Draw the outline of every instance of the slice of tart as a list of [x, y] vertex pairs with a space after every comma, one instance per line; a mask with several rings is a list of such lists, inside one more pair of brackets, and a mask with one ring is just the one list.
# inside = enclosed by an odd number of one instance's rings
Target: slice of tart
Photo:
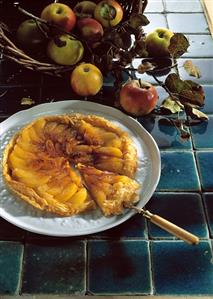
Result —
[[111, 172], [99, 170], [93, 167], [80, 164], [78, 164], [77, 167], [83, 178], [85, 184], [88, 190], [105, 216], [117, 215], [123, 213], [125, 207], [130, 207], [139, 200], [138, 191], [140, 186], [136, 181], [128, 177], [123, 175], [119, 175]]

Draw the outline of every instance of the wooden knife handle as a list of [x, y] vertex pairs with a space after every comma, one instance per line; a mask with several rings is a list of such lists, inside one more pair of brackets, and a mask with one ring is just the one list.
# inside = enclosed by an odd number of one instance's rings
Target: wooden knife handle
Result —
[[149, 219], [150, 221], [158, 226], [172, 234], [177, 237], [181, 239], [190, 244], [191, 244], [195, 245], [199, 243], [199, 238], [196, 236], [183, 229], [167, 220], [157, 215], [153, 214], [152, 214]]

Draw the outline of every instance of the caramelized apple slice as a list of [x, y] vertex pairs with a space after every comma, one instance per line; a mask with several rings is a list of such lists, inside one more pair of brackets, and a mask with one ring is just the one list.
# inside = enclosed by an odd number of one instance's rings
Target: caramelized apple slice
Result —
[[27, 167], [27, 162], [25, 158], [25, 160], [21, 158], [20, 158], [16, 155], [14, 151], [9, 155], [9, 164], [13, 169], [17, 168], [24, 169], [22, 168], [26, 169]]
[[45, 129], [46, 122], [45, 118], [39, 118], [41, 119], [36, 120], [33, 125], [33, 126], [35, 130], [38, 135], [39, 136], [43, 136], [44, 132], [44, 127]]
[[36, 157], [35, 155], [29, 152], [27, 152], [22, 148], [18, 145], [20, 144], [16, 144], [13, 151], [16, 156], [21, 159], [35, 159]]
[[123, 172], [123, 167], [124, 161], [122, 159], [114, 157], [104, 156], [98, 156], [97, 160], [96, 158], [95, 167], [96, 167], [101, 170], [104, 170], [112, 172], [119, 174], [122, 174]]
[[78, 188], [76, 184], [73, 183], [67, 186], [66, 187], [61, 193], [55, 196], [55, 198], [61, 202], [65, 202], [72, 198], [73, 195], [77, 192]]
[[[36, 130], [35, 130], [33, 126], [28, 129], [28, 134], [30, 138], [31, 142], [41, 143], [43, 142], [42, 137], [44, 137], [40, 134], [39, 136], [38, 134]], [[22, 136], [23, 138], [23, 135]]]
[[24, 143], [30, 143], [31, 142], [31, 138], [30, 137], [28, 128], [26, 128], [22, 131], [21, 136], [22, 138]]
[[93, 152], [94, 151], [97, 155], [98, 154], [109, 156], [113, 156], [116, 157], [121, 158], [123, 154], [120, 149], [116, 148], [117, 147], [108, 146], [104, 146], [102, 147], [94, 148]]
[[95, 127], [88, 123], [83, 120], [82, 120], [80, 125], [78, 129], [78, 133], [83, 136], [84, 140], [89, 144], [92, 145], [103, 145], [104, 142], [102, 137], [104, 130], [96, 127]]
[[27, 142], [22, 138], [24, 137], [20, 136], [17, 141], [17, 143], [22, 150], [28, 153], [37, 153], [38, 151], [38, 147], [35, 145], [29, 142]]
[[87, 192], [86, 188], [82, 187], [83, 188], [79, 188], [81, 189], [77, 191], [79, 192], [77, 192], [69, 199], [69, 203], [72, 203], [73, 207], [75, 206], [76, 208], [79, 204], [80, 206], [85, 200], [86, 202], [87, 196]]
[[24, 183], [28, 186], [34, 188], [32, 187], [37, 187], [37, 186], [46, 184], [49, 181], [50, 177], [50, 176], [39, 175], [36, 173], [30, 172], [27, 170], [16, 168], [13, 171], [13, 176], [19, 180], [17, 181], [20, 181]]

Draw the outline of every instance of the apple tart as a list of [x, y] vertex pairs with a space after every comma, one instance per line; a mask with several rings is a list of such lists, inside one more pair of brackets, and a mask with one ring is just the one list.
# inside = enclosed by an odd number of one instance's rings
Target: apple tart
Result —
[[93, 115], [72, 114], [68, 115], [45, 116], [35, 120], [20, 130], [10, 141], [3, 154], [3, 177], [8, 187], [19, 197], [38, 209], [47, 211], [64, 216], [74, 215], [99, 207], [105, 216], [121, 214], [124, 209], [138, 200], [137, 192], [139, 185], [134, 179], [137, 166], [137, 150], [129, 135], [109, 121], [101, 117]]

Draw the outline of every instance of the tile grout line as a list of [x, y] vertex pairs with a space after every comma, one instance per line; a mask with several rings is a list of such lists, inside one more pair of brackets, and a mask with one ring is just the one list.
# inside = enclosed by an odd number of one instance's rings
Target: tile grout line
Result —
[[204, 192], [203, 194], [202, 192], [201, 197], [203, 208], [205, 218], [208, 230], [208, 233], [209, 235], [207, 240], [210, 240], [211, 238], [211, 231], [210, 220], [208, 214], [206, 205], [204, 199]]
[[87, 238], [85, 241], [85, 294], [83, 295], [88, 295], [89, 291], [89, 251], [88, 253], [89, 249], [89, 241]]
[[25, 242], [23, 242], [21, 243], [23, 247], [22, 251], [21, 264], [19, 276], [19, 281], [17, 289], [18, 292], [16, 292], [20, 295], [21, 295], [22, 289], [23, 280], [24, 272], [25, 257], [26, 253], [25, 248]]
[[156, 291], [155, 293], [155, 287], [154, 272], [153, 254], [152, 253], [152, 241], [150, 238], [148, 241], [149, 256], [150, 268], [150, 277], [151, 281], [150, 279], [151, 289], [151, 295], [155, 295]]
[[189, 126], [190, 133], [193, 149], [192, 147], [192, 151], [194, 158], [195, 164], [197, 171], [199, 181], [200, 185], [200, 189], [199, 193], [201, 198], [202, 207], [204, 216], [205, 222], [207, 226], [208, 232], [208, 241], [211, 237], [211, 234], [210, 223], [206, 207], [204, 202], [204, 198], [203, 193], [205, 192], [202, 187], [201, 178], [201, 172], [199, 166], [198, 160], [197, 157], [197, 153], [198, 151], [195, 146], [193, 137], [192, 130], [191, 126]]

